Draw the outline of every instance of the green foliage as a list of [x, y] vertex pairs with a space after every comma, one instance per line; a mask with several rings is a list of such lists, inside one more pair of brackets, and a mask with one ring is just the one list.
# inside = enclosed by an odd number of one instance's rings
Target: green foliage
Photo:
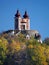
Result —
[[18, 36], [18, 40], [21, 42], [25, 41], [25, 35], [24, 35], [20, 33]]
[[49, 45], [49, 38], [45, 38], [45, 40], [43, 42], [48, 45]]
[[2, 37], [1, 39], [0, 37], [0, 65], [3, 65], [4, 61], [5, 61], [6, 55], [8, 51], [7, 48], [7, 44], [8, 44], [7, 40]]
[[[0, 65], [49, 65], [49, 46], [45, 44], [38, 43], [37, 40], [35, 40], [32, 36], [31, 39], [27, 40], [25, 37], [25, 35], [21, 34], [20, 34], [17, 36], [13, 35], [15, 36], [10, 36], [7, 34], [0, 36]], [[46, 41], [45, 43], [47, 43]]]

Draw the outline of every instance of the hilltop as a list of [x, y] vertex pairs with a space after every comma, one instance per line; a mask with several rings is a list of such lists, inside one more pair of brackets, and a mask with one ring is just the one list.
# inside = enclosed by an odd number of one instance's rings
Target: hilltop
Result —
[[41, 36], [37, 30], [7, 30], [9, 31], [5, 31], [1, 34], [8, 34], [10, 36], [19, 36], [17, 35], [21, 34], [25, 35], [25, 38], [31, 39], [31, 37], [35, 38], [38, 42], [42, 43]]
[[27, 12], [26, 10], [23, 16], [23, 19], [21, 16], [19, 10], [17, 10], [17, 11], [14, 18], [15, 22], [14, 20], [14, 30], [12, 30], [4, 31], [4, 32], [0, 34], [0, 65], [49, 65], [49, 45], [46, 45], [44, 41], [44, 44], [41, 39], [41, 36], [37, 30], [30, 30], [30, 19], [27, 13]]

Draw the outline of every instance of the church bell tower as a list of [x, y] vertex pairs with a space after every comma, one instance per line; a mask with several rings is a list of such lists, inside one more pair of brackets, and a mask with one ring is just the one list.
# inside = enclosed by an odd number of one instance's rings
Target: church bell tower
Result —
[[28, 15], [26, 11], [25, 12], [23, 16], [23, 17], [22, 19], [19, 11], [18, 9], [15, 15], [15, 30], [30, 30], [30, 20]]

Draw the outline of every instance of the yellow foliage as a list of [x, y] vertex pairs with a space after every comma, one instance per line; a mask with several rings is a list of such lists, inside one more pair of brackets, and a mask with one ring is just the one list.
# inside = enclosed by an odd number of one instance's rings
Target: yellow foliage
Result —
[[2, 37], [0, 40], [0, 47], [4, 48], [4, 50], [6, 50], [8, 43], [6, 39]]
[[18, 44], [16, 47], [17, 52], [18, 51], [21, 50], [21, 46]]
[[1, 38], [0, 40], [0, 44], [2, 42]]
[[34, 45], [30, 44], [29, 43], [28, 48], [33, 48], [33, 46]]
[[13, 39], [13, 41], [10, 45], [9, 43], [9, 46], [12, 51], [15, 50], [13, 51], [17, 51], [21, 50], [21, 46], [19, 42], [15, 42]]
[[44, 65], [48, 65], [48, 63], [43, 61], [41, 64]]
[[49, 48], [48, 46], [45, 50], [45, 54], [46, 58], [48, 61], [49, 63]]

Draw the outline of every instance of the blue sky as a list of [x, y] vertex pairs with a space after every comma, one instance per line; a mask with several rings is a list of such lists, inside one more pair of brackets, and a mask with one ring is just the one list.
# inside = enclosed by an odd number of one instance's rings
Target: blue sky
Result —
[[22, 17], [25, 11], [26, 9], [30, 18], [30, 22], [31, 26], [30, 24], [32, 30], [38, 30], [42, 37], [42, 39], [46, 39], [44, 38], [49, 37], [49, 0], [0, 0], [0, 32], [12, 29], [14, 29], [14, 16], [18, 8], [20, 11], [20, 13]]

